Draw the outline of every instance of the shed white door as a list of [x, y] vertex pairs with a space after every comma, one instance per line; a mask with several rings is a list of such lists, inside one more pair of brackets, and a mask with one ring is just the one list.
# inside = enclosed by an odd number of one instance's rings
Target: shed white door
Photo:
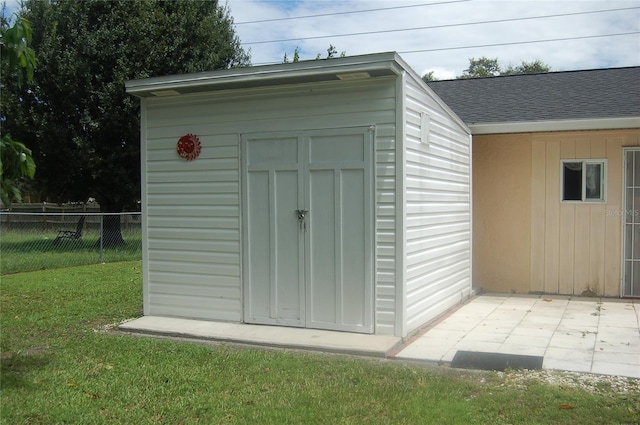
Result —
[[268, 134], [243, 136], [245, 257], [244, 266], [245, 322], [273, 324], [373, 333], [372, 210], [372, 185], [371, 176], [372, 136], [367, 128], [317, 131], [292, 134]]

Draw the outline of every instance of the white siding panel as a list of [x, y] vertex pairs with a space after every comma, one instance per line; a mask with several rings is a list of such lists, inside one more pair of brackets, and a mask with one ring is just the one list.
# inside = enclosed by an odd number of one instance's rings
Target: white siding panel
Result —
[[151, 240], [148, 245], [151, 250], [171, 250], [194, 251], [212, 252], [235, 253], [240, 253], [240, 248], [239, 243], [234, 241], [200, 240], [188, 240], [190, 241], [171, 239], [158, 239], [160, 238]]
[[[158, 143], [154, 144], [154, 149], [150, 150], [148, 154], [148, 160], [151, 162], [172, 160], [175, 159], [176, 153], [176, 138], [166, 141], [161, 139], [162, 145], [168, 145], [167, 148], [159, 148]], [[221, 146], [223, 147], [212, 146], [202, 151], [198, 158], [199, 162], [206, 160], [230, 158], [232, 159], [237, 158], [238, 152], [237, 146]], [[201, 138], [201, 143], [206, 141], [206, 139]]]
[[186, 161], [180, 162], [176, 160], [177, 154], [172, 154], [174, 160], [147, 162], [147, 170], [149, 173], [162, 172], [169, 172], [174, 171], [181, 172], [204, 171], [213, 169], [220, 170], [236, 170], [238, 165], [238, 160], [233, 158], [206, 159], [191, 161], [189, 163], [188, 168], [185, 168]]
[[[150, 273], [153, 280], [157, 285], [164, 284], [172, 287], [174, 291], [177, 289], [181, 290], [182, 287], [190, 285], [194, 287], [199, 287], [206, 286], [208, 290], [214, 290], [218, 287], [223, 288], [228, 287], [239, 288], [239, 277], [235, 276], [228, 276], [218, 275], [214, 276], [197, 274], [198, 273], [180, 273], [165, 272], [161, 273]], [[210, 286], [210, 281], [215, 279], [216, 286]], [[180, 281], [182, 285], [175, 285], [175, 281]], [[165, 293], [170, 292], [166, 288], [161, 290]]]
[[[156, 315], [186, 317], [194, 317], [206, 319], [235, 322], [239, 320], [237, 316], [237, 299], [227, 299], [216, 297], [212, 297], [192, 296], [176, 294], [158, 294], [152, 293], [150, 296], [151, 314]], [[185, 316], [185, 312], [189, 312], [189, 316]]]
[[[238, 288], [234, 286], [225, 287], [215, 287], [207, 285], [197, 284], [192, 285], [184, 284], [179, 287], [181, 293], [175, 293], [176, 286], [170, 283], [164, 284], [160, 283], [156, 285], [156, 294], [161, 295], [193, 296], [215, 297], [221, 299], [226, 299], [231, 300], [239, 296]], [[202, 277], [200, 277], [200, 282], [202, 282]]]
[[376, 333], [383, 334], [395, 334], [396, 322], [397, 288], [402, 282], [397, 282], [396, 257], [396, 181], [396, 125], [378, 125], [376, 129], [376, 152], [375, 156], [376, 170], [376, 260], [375, 268], [376, 284]]
[[154, 217], [162, 217], [166, 216], [173, 217], [224, 217], [238, 217], [240, 213], [238, 205], [217, 205], [213, 206], [207, 205], [167, 205], [157, 209], [154, 212]]
[[225, 193], [237, 193], [239, 189], [237, 182], [194, 182], [190, 184], [183, 183], [148, 184], [148, 193], [152, 195], [161, 194], [169, 194], [179, 192], [193, 194]]
[[166, 261], [168, 262], [175, 261], [201, 263], [212, 263], [233, 265], [239, 263], [239, 253], [213, 252], [186, 250], [172, 250], [153, 250], [149, 255], [149, 261]]
[[[231, 91], [145, 99], [146, 129], [146, 156], [145, 163], [147, 188], [143, 206], [147, 218], [148, 282], [145, 310], [152, 314], [241, 322], [243, 315], [242, 296], [241, 199], [240, 134], [247, 133], [293, 131], [375, 125], [375, 200], [376, 257], [375, 262], [375, 333], [395, 334], [396, 317], [394, 308], [396, 288], [395, 250], [396, 220], [395, 194], [396, 180], [395, 153], [396, 145], [396, 89], [394, 77], [359, 81], [288, 86], [267, 89]], [[186, 161], [178, 157], [175, 146], [178, 138], [188, 133], [197, 134], [202, 145], [201, 155], [195, 161]]]
[[[471, 234], [470, 211], [470, 141], [468, 133], [442, 108], [423, 85], [412, 78], [406, 78], [405, 97], [406, 136], [405, 147], [406, 173], [405, 178], [406, 190], [404, 201], [407, 244], [405, 262], [406, 274], [406, 332], [410, 332], [445, 311], [470, 294], [470, 238]], [[420, 113], [427, 113], [430, 118], [428, 141], [421, 140]]]
[[173, 261], [168, 261], [164, 260], [160, 261], [149, 260], [150, 267], [154, 267], [152, 270], [159, 272], [186, 273], [202, 274], [213, 276], [239, 276], [240, 274], [237, 265], [201, 263], [191, 261], [187, 258], [180, 258]]
[[173, 239], [189, 241], [194, 240], [238, 241], [238, 230], [216, 229], [188, 229], [172, 227], [174, 228], [160, 228], [148, 227], [150, 242], [156, 239]]
[[171, 217], [153, 217], [149, 218], [149, 227], [168, 228], [179, 226], [180, 228], [217, 229], [236, 229], [240, 227], [236, 217], [190, 217], [186, 220], [182, 220], [180, 223], [176, 223], [175, 219]]
[[187, 182], [187, 183], [208, 182], [237, 182], [239, 179], [239, 172], [236, 168], [231, 170], [190, 170], [189, 173], [184, 173], [182, 169], [174, 172], [167, 172], [152, 174], [148, 176], [148, 184], [158, 183]]

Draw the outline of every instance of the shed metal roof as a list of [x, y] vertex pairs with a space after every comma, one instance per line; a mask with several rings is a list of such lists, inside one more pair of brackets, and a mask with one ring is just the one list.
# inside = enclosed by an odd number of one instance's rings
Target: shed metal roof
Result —
[[[474, 130], [502, 123], [504, 128], [515, 128], [515, 124], [536, 123], [574, 123], [598, 120], [606, 126], [640, 126], [640, 67], [617, 68], [559, 72], [428, 82], [429, 87]], [[570, 129], [571, 125], [566, 125], [548, 129], [554, 130]], [[521, 128], [533, 128], [529, 125]], [[473, 131], [477, 134], [485, 131]]]
[[408, 74], [427, 92], [431, 95], [439, 106], [469, 133], [471, 131], [459, 116], [423, 82], [419, 75], [395, 52], [379, 53], [319, 60], [313, 60], [282, 64], [255, 66], [205, 72], [157, 77], [126, 81], [125, 86], [127, 93], [143, 98], [163, 97], [202, 92], [256, 88], [298, 84], [386, 77], [401, 77]]
[[395, 52], [382, 53], [341, 58], [317, 60], [283, 64], [255, 66], [188, 74], [166, 76], [127, 81], [125, 85], [128, 93], [141, 97], [168, 96], [198, 92], [249, 88], [328, 81], [336, 81], [349, 78], [357, 79], [359, 75], [373, 78], [387, 76], [396, 76], [401, 74], [406, 65]]

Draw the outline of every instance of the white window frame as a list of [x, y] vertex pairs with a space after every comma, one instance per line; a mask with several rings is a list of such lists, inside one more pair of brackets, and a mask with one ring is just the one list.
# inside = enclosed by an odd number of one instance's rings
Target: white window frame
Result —
[[[562, 159], [560, 166], [560, 201], [563, 203], [576, 203], [580, 204], [587, 203], [606, 203], [607, 173], [607, 159]], [[564, 173], [565, 163], [582, 163], [581, 200], [564, 200]], [[586, 199], [586, 193], [587, 186], [586, 182], [587, 174], [586, 169], [588, 164], [597, 164], [602, 165], [601, 172], [601, 198], [597, 199]]]

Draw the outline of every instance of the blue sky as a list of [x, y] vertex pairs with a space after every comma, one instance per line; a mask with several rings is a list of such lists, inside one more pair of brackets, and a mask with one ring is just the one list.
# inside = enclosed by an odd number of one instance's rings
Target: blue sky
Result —
[[[538, 43], [517, 44], [487, 47], [465, 47], [522, 42], [636, 32], [640, 32], [640, 1], [503, 1], [477, 0], [458, 2], [443, 0], [416, 1], [388, 0], [354, 0], [338, 1], [326, 0], [290, 1], [268, 0], [227, 0], [242, 42], [305, 39], [261, 44], [243, 44], [251, 50], [253, 64], [281, 62], [285, 52], [290, 56], [297, 45], [300, 49], [302, 59], [313, 59], [319, 53], [326, 55], [326, 48], [332, 43], [340, 51], [352, 55], [396, 50], [420, 75], [431, 70], [440, 78], [453, 78], [466, 68], [470, 57], [499, 58], [503, 65], [517, 65], [524, 61], [542, 60], [556, 70], [567, 70], [640, 65], [640, 34]], [[368, 12], [244, 24], [251, 21], [355, 11], [368, 10]], [[516, 20], [473, 25], [453, 25], [520, 18]], [[635, 8], [621, 11], [582, 14], [586, 12], [625, 8]], [[371, 34], [341, 37], [345, 34], [365, 33], [374, 31], [390, 31]], [[520, 19], [561, 14], [574, 15], [532, 19]], [[441, 27], [408, 31], [397, 30], [434, 26]]]
[[[484, 0], [457, 1], [449, 0], [342, 0], [227, 0], [240, 39], [246, 49], [251, 49], [252, 64], [281, 63], [285, 53], [291, 58], [296, 47], [300, 49], [301, 59], [314, 59], [318, 53], [325, 56], [329, 43], [348, 55], [397, 51], [420, 75], [432, 70], [438, 78], [453, 78], [466, 68], [470, 57], [498, 58], [503, 65], [517, 65], [524, 61], [542, 60], [556, 71], [640, 65], [640, 0], [617, 1], [613, 0], [585, 1], [566, 0], [544, 1], [512, 0], [506, 1]], [[7, 2], [9, 11], [16, 10], [19, 0], [11, 0]], [[579, 37], [580, 39], [532, 43], [539, 40], [553, 40]], [[604, 37], [597, 36], [623, 33], [635, 34]], [[587, 13], [612, 9], [627, 9], [607, 12]], [[554, 17], [536, 18], [550, 15], [567, 15]]]

